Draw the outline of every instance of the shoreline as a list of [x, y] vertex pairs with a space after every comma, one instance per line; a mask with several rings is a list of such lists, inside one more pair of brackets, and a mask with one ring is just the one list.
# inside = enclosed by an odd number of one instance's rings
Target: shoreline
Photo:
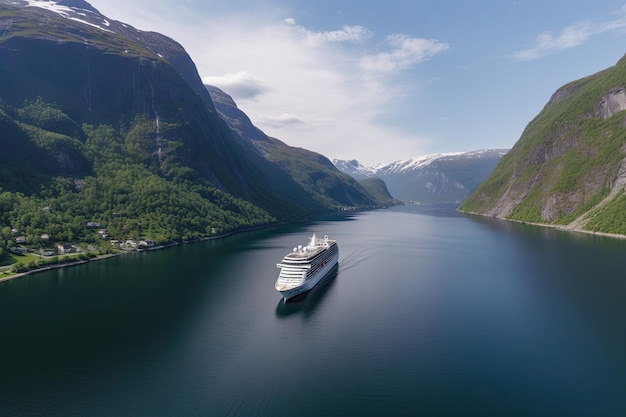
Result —
[[606, 237], [615, 239], [626, 240], [626, 235], [601, 232], [596, 232], [582, 229], [579, 227], [573, 227], [561, 225], [557, 225], [524, 221], [516, 220], [484, 215], [476, 213], [459, 210], [457, 210], [459, 213], [484, 218], [496, 219], [501, 221], [521, 224], [549, 228], [561, 231], [579, 233], [588, 235]]
[[268, 225], [258, 226], [232, 231], [217, 235], [203, 237], [191, 240], [180, 242], [172, 242], [143, 249], [126, 250], [118, 253], [99, 255], [90, 259], [77, 260], [60, 263], [30, 270], [25, 272], [3, 277], [0, 276], [0, 284], [5, 282], [35, 274], [56, 269], [81, 265], [109, 258], [125, 255], [132, 253], [151, 251], [161, 250], [180, 245], [189, 244], [204, 241], [221, 239], [229, 237], [239, 233], [257, 230], [267, 229], [281, 225], [288, 224], [288, 222], [281, 222]]
[[117, 254], [113, 254], [99, 255], [94, 258], [86, 260], [81, 260], [71, 261], [63, 263], [59, 263], [54, 265], [49, 265], [24, 272], [0, 278], [0, 283], [20, 278], [42, 272], [68, 267], [85, 264], [91, 262], [100, 260], [112, 257], [126, 254], [126, 252], [122, 252]]

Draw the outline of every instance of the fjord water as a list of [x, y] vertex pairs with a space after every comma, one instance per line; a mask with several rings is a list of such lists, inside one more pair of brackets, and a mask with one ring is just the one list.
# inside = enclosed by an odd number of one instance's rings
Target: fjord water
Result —
[[[0, 284], [0, 415], [6, 416], [466, 416], [626, 416], [626, 242], [456, 214], [454, 207], [423, 205], [359, 213], [309, 223], [243, 233], [228, 238], [117, 257], [81, 266], [46, 272]], [[294, 245], [305, 243], [313, 232], [339, 240], [340, 264], [337, 271], [305, 297], [285, 304], [273, 287], [278, 271], [275, 266]]]

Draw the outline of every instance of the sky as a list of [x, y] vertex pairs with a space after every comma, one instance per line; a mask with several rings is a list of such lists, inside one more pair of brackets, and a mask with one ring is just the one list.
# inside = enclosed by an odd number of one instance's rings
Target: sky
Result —
[[237, 104], [263, 132], [292, 146], [302, 147], [336, 159], [356, 159], [368, 166], [432, 154], [513, 147], [525, 128], [560, 86], [614, 65], [626, 52], [626, 2], [607, 0], [458, 1], [448, 0], [314, 0], [89, 0], [104, 15], [142, 30], [158, 31], [180, 42], [194, 61], [205, 84], [215, 85], [231, 95]]

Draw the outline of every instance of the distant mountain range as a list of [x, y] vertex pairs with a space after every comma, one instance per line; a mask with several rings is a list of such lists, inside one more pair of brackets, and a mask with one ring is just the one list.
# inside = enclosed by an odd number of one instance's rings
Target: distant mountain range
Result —
[[354, 160], [342, 160], [334, 159], [333, 163], [339, 170], [352, 176], [357, 179], [373, 178], [377, 177], [384, 181], [393, 197], [406, 202], [411, 201], [434, 203], [458, 203], [464, 200], [480, 183], [486, 179], [507, 150], [502, 149], [467, 152], [447, 153], [430, 155], [367, 167]]

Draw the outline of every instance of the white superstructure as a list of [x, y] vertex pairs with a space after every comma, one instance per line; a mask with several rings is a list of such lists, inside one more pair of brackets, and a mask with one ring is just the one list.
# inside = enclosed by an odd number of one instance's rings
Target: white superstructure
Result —
[[291, 253], [287, 254], [277, 266], [280, 270], [279, 276], [276, 282], [275, 287], [283, 296], [286, 300], [311, 289], [325, 276], [329, 273], [338, 262], [338, 247], [335, 240], [330, 240], [327, 235], [322, 239], [318, 239], [314, 233], [309, 243], [304, 247], [301, 245], [293, 249]]

